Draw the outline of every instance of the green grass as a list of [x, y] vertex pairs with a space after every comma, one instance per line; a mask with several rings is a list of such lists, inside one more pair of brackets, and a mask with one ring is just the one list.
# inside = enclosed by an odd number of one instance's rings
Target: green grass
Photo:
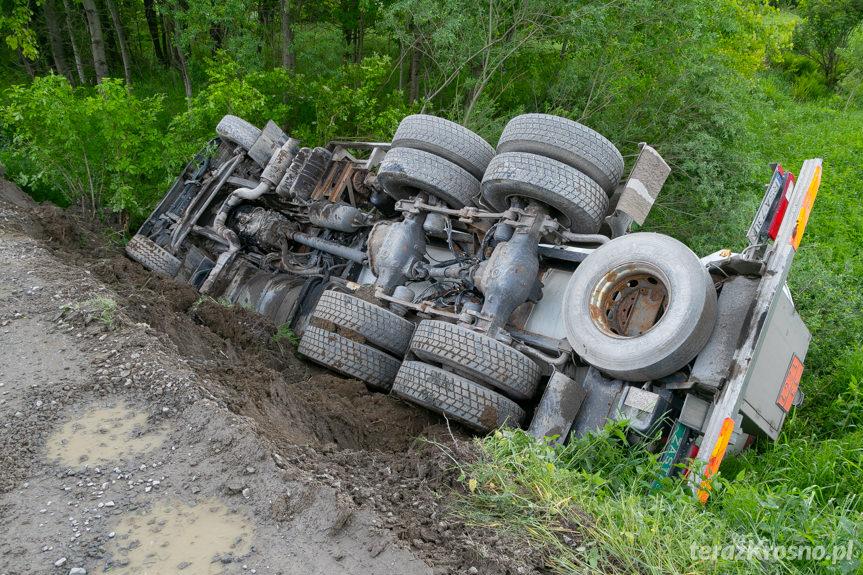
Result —
[[79, 316], [84, 319], [85, 325], [93, 321], [97, 321], [103, 325], [108, 329], [114, 329], [115, 325], [117, 305], [116, 301], [112, 298], [101, 295], [96, 295], [84, 301], [69, 304], [65, 304], [60, 307], [63, 313], [64, 317]]
[[[302, 357], [297, 350], [300, 340], [290, 328], [289, 324], [287, 323], [278, 326], [276, 333], [271, 338], [274, 343], [278, 346], [281, 353], [284, 354], [290, 349], [298, 359], [302, 359]], [[282, 343], [283, 341], [290, 345], [288, 348], [284, 347]]]
[[[805, 158], [819, 157], [823, 159], [823, 179], [808, 226], [789, 278], [789, 284], [800, 312], [813, 335], [802, 386], [809, 399], [799, 418], [800, 425], [793, 427], [794, 436], [833, 428], [832, 405], [838, 394], [844, 392], [850, 377], [863, 378], [863, 362], [858, 359], [863, 340], [863, 258], [863, 190], [859, 185], [863, 140], [863, 111], [856, 110], [843, 114], [823, 100], [815, 102], [798, 102], [790, 98], [777, 78], [768, 77], [763, 80], [765, 95], [759, 105], [751, 108], [747, 127], [746, 156], [754, 165], [776, 160], [796, 172]], [[851, 370], [843, 377], [836, 377], [837, 370]]]
[[[863, 522], [855, 495], [821, 503], [817, 485], [798, 486], [815, 478], [810, 471], [843, 449], [841, 445], [804, 469], [767, 469], [770, 463], [762, 464], [772, 483], [756, 473], [747, 474], [742, 468], [731, 483], [718, 476], [712, 497], [705, 506], [697, 502], [684, 481], [668, 482], [660, 493], [649, 494], [649, 486], [658, 471], [654, 456], [643, 449], [627, 447], [620, 427], [612, 426], [597, 434], [556, 448], [518, 431], [499, 432], [481, 441], [483, 458], [462, 468], [466, 491], [455, 507], [467, 523], [509, 530], [526, 544], [545, 550], [546, 564], [553, 572], [566, 573], [734, 574], [739, 573], [848, 573], [859, 567], [857, 562], [774, 559], [757, 562], [710, 556], [713, 549], [722, 550], [734, 545], [823, 546], [831, 551], [859, 543]], [[799, 457], [810, 450], [810, 445], [787, 444], [784, 449]], [[777, 452], [770, 461], [779, 462], [786, 453]]]

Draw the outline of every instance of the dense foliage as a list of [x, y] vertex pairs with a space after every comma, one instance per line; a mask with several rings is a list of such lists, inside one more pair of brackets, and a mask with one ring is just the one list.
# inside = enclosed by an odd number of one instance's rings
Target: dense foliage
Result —
[[0, 96], [0, 160], [8, 176], [32, 194], [99, 218], [118, 212], [130, 230], [139, 224], [191, 154], [208, 139], [222, 114], [233, 113], [260, 125], [272, 117], [290, 134], [316, 145], [331, 139], [389, 140], [402, 116], [420, 110], [458, 120], [495, 143], [508, 118], [524, 112], [549, 112], [581, 121], [610, 137], [631, 164], [640, 141], [652, 143], [672, 165], [672, 174], [646, 227], [679, 237], [700, 253], [743, 246], [745, 231], [769, 176], [768, 162], [779, 161], [795, 171], [808, 156], [824, 158], [824, 181], [790, 280], [799, 309], [814, 334], [803, 385], [808, 401], [791, 416], [780, 441], [723, 464], [723, 477], [734, 479], [705, 508], [691, 502], [680, 485], [670, 485], [657, 497], [643, 494], [657, 463], [648, 452], [621, 448], [615, 429], [558, 450], [518, 434], [499, 434], [484, 440], [485, 459], [464, 470], [472, 492], [464, 508], [470, 521], [507, 525], [551, 550], [550, 564], [562, 571], [578, 568], [633, 572], [840, 572], [856, 568], [852, 562], [692, 562], [689, 545], [726, 544], [734, 534], [781, 543], [861, 541], [863, 427], [863, 194], [856, 182], [863, 150], [863, 5], [860, 0], [808, 0], [769, 3], [756, 0], [489, 0], [480, 4], [453, 0], [231, 0], [9, 0], [0, 12], [0, 73], [7, 87]]
[[2, 110], [2, 120], [15, 129], [11, 132], [10, 153], [12, 157], [26, 163], [22, 181], [29, 185], [58, 190], [67, 203], [80, 203], [83, 210], [93, 215], [102, 207], [118, 212], [125, 212], [139, 218], [148, 213], [160, 196], [160, 187], [177, 168], [176, 162], [164, 149], [157, 117], [163, 106], [164, 98], [160, 95], [142, 99], [130, 95], [120, 81], [107, 79], [94, 92], [74, 90], [62, 76], [51, 75], [37, 78], [28, 86], [15, 84], [7, 93], [8, 103]]

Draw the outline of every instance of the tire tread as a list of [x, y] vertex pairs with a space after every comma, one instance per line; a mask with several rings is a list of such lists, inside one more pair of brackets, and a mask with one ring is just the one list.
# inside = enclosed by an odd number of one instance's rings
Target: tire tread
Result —
[[354, 331], [362, 336], [370, 343], [398, 356], [403, 356], [407, 349], [415, 327], [413, 323], [375, 304], [345, 293], [329, 290], [322, 294], [314, 311], [313, 316]]
[[497, 149], [498, 153], [511, 152], [524, 152], [539, 153], [562, 162], [589, 175], [608, 193], [612, 193], [620, 181], [624, 168], [624, 160], [617, 148], [606, 138], [594, 130], [582, 124], [562, 117], [546, 114], [525, 114], [513, 118], [506, 126], [500, 138]]
[[418, 361], [404, 361], [392, 387], [392, 394], [452, 418], [482, 433], [487, 433], [496, 428], [506, 426], [520, 426], [525, 417], [525, 411], [514, 402], [500, 394], [460, 376]]
[[495, 153], [495, 149], [479, 135], [457, 123], [431, 115], [416, 114], [405, 117], [401, 122], [393, 138], [392, 146], [418, 149], [435, 154], [454, 163], [480, 180]]
[[216, 126], [216, 132], [222, 139], [237, 145], [248, 151], [261, 134], [261, 130], [243, 119], [233, 115], [225, 115]]
[[413, 191], [418, 190], [431, 194], [445, 201], [453, 208], [459, 208], [472, 204], [480, 191], [479, 180], [466, 171], [450, 161], [426, 151], [410, 148], [392, 148], [387, 153], [378, 170], [378, 178], [386, 192], [395, 199], [403, 199], [412, 195]]
[[125, 247], [126, 254], [132, 259], [143, 265], [147, 269], [167, 275], [174, 278], [179, 271], [181, 264], [180, 260], [150, 239], [143, 235], [139, 234], [135, 234], [130, 240]]
[[424, 320], [418, 326], [410, 343], [410, 349], [421, 359], [438, 362], [468, 372], [475, 381], [493, 386], [505, 394], [516, 399], [528, 399], [534, 395], [541, 375], [538, 365], [524, 354], [501, 342], [466, 328], [442, 321]]
[[299, 353], [324, 366], [340, 373], [363, 381], [380, 390], [389, 391], [400, 366], [400, 361], [381, 351], [311, 325], [306, 328], [298, 348]]
[[556, 160], [535, 154], [523, 152], [506, 152], [497, 155], [490, 163], [482, 182], [482, 196], [497, 210], [504, 211], [508, 207], [507, 198], [513, 196], [530, 197], [548, 204], [562, 213], [570, 220], [563, 223], [575, 231], [583, 233], [597, 233], [608, 208], [608, 196], [596, 182], [578, 170]]

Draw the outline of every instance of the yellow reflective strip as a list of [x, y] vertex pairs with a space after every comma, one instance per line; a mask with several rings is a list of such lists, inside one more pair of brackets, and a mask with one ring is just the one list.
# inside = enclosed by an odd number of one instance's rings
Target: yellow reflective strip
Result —
[[791, 237], [791, 243], [795, 250], [798, 248], [810, 215], [821, 181], [821, 175], [822, 173], [821, 166], [818, 166], [808, 189], [800, 212], [798, 215], [796, 225]]
[[716, 473], [727, 449], [734, 426], [734, 420], [726, 417], [721, 428], [718, 440], [709, 459], [708, 464], [704, 470], [703, 479], [699, 490], [697, 494], [699, 501], [704, 504], [707, 501], [711, 487], [710, 483], [712, 478]]

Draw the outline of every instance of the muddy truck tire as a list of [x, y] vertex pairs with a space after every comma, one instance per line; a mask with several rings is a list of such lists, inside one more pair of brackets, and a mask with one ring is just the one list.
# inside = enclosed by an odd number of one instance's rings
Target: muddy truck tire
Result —
[[173, 278], [179, 271], [181, 264], [180, 260], [175, 257], [166, 250], [148, 238], [140, 234], [135, 234], [130, 240], [125, 247], [125, 253], [132, 259], [136, 261], [149, 270], [162, 273]]
[[531, 398], [535, 393], [541, 374], [540, 369], [534, 361], [515, 349], [499, 341], [461, 326], [441, 321], [424, 320], [418, 326], [410, 343], [410, 349], [419, 358], [427, 362], [440, 364], [445, 368], [456, 371], [479, 383], [495, 388], [509, 397], [520, 400]]
[[397, 200], [411, 197], [420, 192], [425, 192], [446, 202], [451, 208], [458, 209], [472, 204], [480, 191], [480, 184], [478, 179], [457, 165], [432, 153], [412, 148], [394, 148], [388, 151], [378, 170], [378, 179], [386, 193]]
[[395, 396], [422, 406], [459, 422], [481, 433], [487, 433], [499, 427], [519, 427], [525, 418], [525, 413], [515, 402], [488, 388], [473, 382], [468, 379], [422, 362], [414, 361], [405, 361], [398, 373], [391, 392]]
[[222, 140], [235, 144], [248, 151], [261, 134], [261, 130], [244, 120], [236, 116], [230, 115], [225, 115], [220, 121], [216, 127], [216, 132]]
[[551, 207], [562, 225], [574, 232], [592, 234], [598, 231], [608, 208], [608, 196], [596, 182], [580, 171], [556, 160], [531, 153], [517, 152], [507, 152], [496, 155], [489, 165], [482, 182], [482, 195], [490, 205], [499, 211], [505, 211], [509, 206], [509, 197], [522, 197], [537, 200]]
[[351, 295], [335, 291], [325, 291], [321, 296], [312, 316], [358, 333], [369, 343], [401, 358], [406, 352], [415, 328], [413, 323], [379, 306]]
[[509, 152], [526, 152], [540, 155], [557, 160], [585, 174], [598, 183], [601, 188], [610, 195], [616, 188], [621, 178], [624, 168], [624, 160], [617, 148], [607, 139], [597, 132], [577, 122], [557, 116], [545, 114], [525, 114], [513, 118], [504, 129], [497, 147], [498, 154]]
[[704, 347], [712, 332], [717, 315], [717, 296], [711, 277], [696, 255], [682, 243], [668, 236], [654, 233], [635, 233], [615, 239], [597, 249], [578, 266], [564, 293], [563, 320], [566, 336], [575, 353], [588, 363], [606, 374], [625, 381], [642, 382], [670, 375], [687, 365]]
[[480, 136], [459, 124], [435, 116], [418, 114], [405, 117], [401, 122], [393, 138], [392, 148], [400, 147], [416, 149], [431, 153], [452, 162], [474, 176], [477, 180], [481, 179], [489, 163], [495, 154], [494, 148]]
[[389, 391], [400, 367], [400, 361], [381, 351], [339, 335], [314, 326], [308, 326], [305, 331], [298, 347], [298, 352], [313, 361], [344, 375], [358, 379], [381, 391]]

